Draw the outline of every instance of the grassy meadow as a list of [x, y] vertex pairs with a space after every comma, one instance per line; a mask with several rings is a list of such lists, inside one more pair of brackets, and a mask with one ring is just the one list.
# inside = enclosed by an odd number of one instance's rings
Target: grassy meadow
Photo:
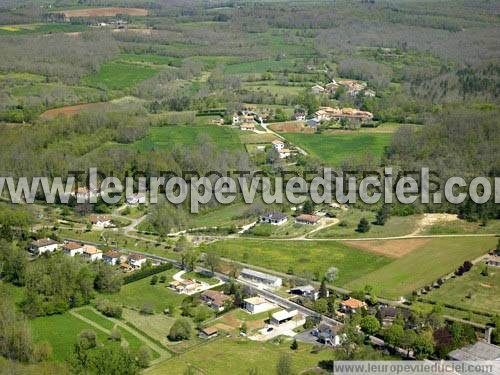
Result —
[[[376, 293], [380, 296], [396, 299], [437, 280], [440, 277], [452, 272], [466, 260], [472, 260], [484, 254], [493, 248], [497, 241], [495, 237], [464, 237], [460, 238], [436, 238], [430, 239], [425, 243], [408, 254], [388, 264], [364, 275], [346, 284], [347, 289], [363, 289], [365, 285], [371, 285]], [[409, 247], [412, 239], [407, 239]]]
[[364, 275], [380, 268], [390, 263], [392, 259], [351, 247], [338, 242], [314, 241], [291, 241], [268, 240], [237, 239], [221, 241], [202, 246], [200, 250], [208, 252], [213, 251], [224, 257], [281, 272], [286, 272], [291, 269], [297, 275], [307, 273], [321, 277], [331, 267], [339, 268], [338, 276], [334, 284], [343, 285]]
[[347, 132], [349, 133], [319, 134], [287, 133], [283, 133], [283, 136], [292, 143], [302, 148], [312, 156], [322, 160], [331, 165], [338, 165], [345, 160], [359, 159], [369, 154], [379, 158], [383, 155], [385, 147], [389, 145], [392, 135], [387, 133]]
[[112, 61], [101, 65], [99, 71], [83, 78], [83, 84], [93, 87], [104, 88], [110, 90], [123, 90], [134, 86], [140, 82], [149, 78], [155, 75], [158, 72], [150, 66], [116, 61]]

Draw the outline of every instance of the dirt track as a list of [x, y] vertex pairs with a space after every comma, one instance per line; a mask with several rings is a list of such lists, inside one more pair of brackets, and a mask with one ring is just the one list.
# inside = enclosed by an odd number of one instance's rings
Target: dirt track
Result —
[[93, 8], [70, 10], [66, 10], [61, 12], [66, 18], [77, 17], [93, 17], [106, 16], [113, 17], [119, 14], [126, 14], [132, 16], [145, 16], [149, 13], [146, 9], [138, 8], [131, 8], [109, 7], [105, 7], [103, 8]]

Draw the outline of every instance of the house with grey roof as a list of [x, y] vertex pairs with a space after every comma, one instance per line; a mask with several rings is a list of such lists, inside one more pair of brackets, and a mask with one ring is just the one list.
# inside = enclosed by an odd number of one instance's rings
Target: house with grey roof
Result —
[[500, 361], [500, 347], [496, 345], [483, 341], [479, 341], [474, 344], [470, 345], [451, 351], [448, 356], [451, 360], [462, 361]]
[[282, 279], [278, 277], [249, 269], [245, 267], [240, 273], [240, 277], [241, 279], [249, 281], [253, 283], [260, 284], [270, 287], [275, 288], [281, 287], [282, 283]]
[[285, 214], [278, 212], [270, 212], [265, 214], [260, 217], [260, 222], [263, 223], [268, 223], [274, 225], [281, 225], [287, 222], [289, 217]]

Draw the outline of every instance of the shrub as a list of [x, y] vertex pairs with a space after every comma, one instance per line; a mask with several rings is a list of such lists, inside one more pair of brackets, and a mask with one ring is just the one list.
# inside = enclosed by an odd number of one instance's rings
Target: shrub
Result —
[[168, 335], [168, 338], [172, 341], [177, 341], [186, 340], [191, 337], [192, 331], [191, 325], [188, 319], [184, 318], [179, 318], [181, 319], [176, 320], [172, 326]]
[[109, 301], [109, 300], [104, 299], [102, 300], [98, 300], [96, 303], [96, 309], [106, 316], [116, 318], [121, 318], [122, 314], [122, 307], [118, 304]]

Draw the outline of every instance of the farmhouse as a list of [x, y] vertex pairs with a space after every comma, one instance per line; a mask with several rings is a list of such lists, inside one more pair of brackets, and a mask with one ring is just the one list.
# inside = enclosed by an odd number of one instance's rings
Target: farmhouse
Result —
[[341, 326], [339, 325], [332, 325], [324, 323], [320, 323], [317, 329], [312, 332], [317, 337], [319, 342], [323, 344], [335, 347], [340, 345], [342, 342], [342, 335], [340, 334]]
[[76, 197], [77, 201], [87, 201], [91, 199], [92, 198], [96, 198], [100, 196], [102, 194], [96, 189], [90, 189], [85, 186], [76, 189], [71, 195], [75, 197]]
[[40, 255], [47, 252], [53, 252], [57, 250], [59, 245], [59, 243], [49, 238], [43, 238], [45, 239], [40, 239], [32, 242], [29, 247], [29, 251], [34, 254], [39, 255]]
[[500, 347], [496, 345], [488, 343], [484, 341], [479, 341], [474, 344], [466, 346], [452, 351], [447, 355], [451, 360], [464, 361], [500, 361]]
[[319, 107], [321, 108], [317, 111], [315, 113], [316, 118], [320, 121], [338, 120], [345, 119], [353, 121], [361, 122], [365, 122], [373, 120], [373, 113], [369, 112], [351, 108], [345, 108]]
[[127, 197], [127, 203], [130, 205], [146, 204], [146, 197], [145, 193], [138, 193], [136, 194], [132, 194], [131, 196]]
[[295, 222], [301, 224], [307, 224], [314, 225], [318, 223], [321, 218], [319, 216], [307, 214], [301, 214], [295, 218]]
[[132, 267], [136, 268], [140, 268], [147, 262], [147, 258], [144, 256], [140, 254], [132, 254], [128, 256], [128, 262]]
[[316, 85], [311, 88], [311, 92], [315, 94], [319, 94], [325, 92], [325, 90], [322, 86], [318, 85]]
[[76, 242], [68, 242], [63, 245], [63, 252], [68, 255], [73, 257], [74, 256], [78, 254], [83, 254], [84, 248], [85, 247], [81, 244]]
[[125, 262], [119, 264], [121, 265], [119, 266], [120, 270], [124, 273], [128, 273], [134, 271], [134, 268], [129, 264]]
[[93, 261], [102, 259], [102, 251], [91, 245], [84, 245], [83, 248], [83, 254], [82, 252], [83, 257], [87, 258], [88, 260]]
[[290, 156], [291, 153], [290, 150], [285, 148], [285, 144], [283, 141], [279, 140], [273, 140], [272, 143], [273, 148], [278, 151], [280, 158], [285, 158], [289, 156]]
[[264, 214], [260, 217], [260, 221], [263, 223], [268, 223], [274, 225], [281, 225], [287, 222], [288, 218], [289, 217], [285, 214], [277, 212], [272, 212]]
[[345, 79], [347, 80], [339, 80], [338, 84], [345, 87], [349, 96], [355, 96], [366, 88], [367, 84], [364, 82], [353, 80], [349, 80]]
[[183, 280], [179, 281], [175, 280], [169, 283], [169, 287], [177, 292], [177, 293], [182, 294], [188, 294], [188, 295], [196, 292], [197, 290], [201, 285], [200, 283], [195, 280], [187, 279]]
[[278, 326], [291, 320], [298, 314], [298, 310], [291, 310], [289, 311], [285, 310], [281, 310], [272, 314], [270, 320], [270, 324], [276, 325]]
[[110, 216], [104, 215], [91, 215], [90, 217], [90, 221], [92, 225], [98, 228], [106, 228], [113, 227], [112, 219]]
[[244, 305], [246, 310], [252, 314], [256, 314], [267, 311], [273, 308], [274, 306], [263, 298], [261, 297], [252, 297], [244, 300]]
[[366, 309], [368, 305], [364, 302], [353, 298], [348, 298], [350, 299], [345, 300], [340, 303], [342, 312], [347, 313], [354, 313], [362, 309]]
[[319, 297], [319, 291], [316, 290], [313, 286], [309, 285], [304, 285], [306, 286], [298, 286], [294, 288], [290, 289], [289, 293], [295, 295], [297, 295], [305, 297], [314, 301], [318, 299]]
[[218, 330], [217, 328], [212, 326], [213, 327], [210, 327], [202, 328], [199, 333], [199, 337], [203, 339], [210, 339], [218, 336]]
[[280, 287], [282, 284], [282, 279], [278, 277], [270, 275], [257, 271], [245, 268], [240, 272], [240, 278], [245, 279], [249, 281], [271, 287]]
[[331, 80], [333, 81], [325, 85], [325, 89], [328, 93], [333, 94], [335, 93], [339, 86], [339, 85], [335, 80]]
[[381, 321], [383, 326], [388, 326], [392, 325], [393, 322], [397, 315], [397, 309], [394, 307], [383, 307], [378, 310], [376, 315], [379, 320]]
[[209, 306], [215, 310], [219, 312], [223, 311], [226, 303], [231, 302], [233, 297], [226, 295], [222, 292], [211, 290], [207, 290], [202, 293], [200, 298]]
[[121, 263], [122, 259], [124, 256], [120, 253], [116, 251], [110, 251], [102, 255], [102, 257], [103, 261], [111, 265], [116, 265]]
[[306, 112], [303, 110], [296, 110], [294, 113], [293, 117], [295, 120], [304, 121], [306, 118]]

